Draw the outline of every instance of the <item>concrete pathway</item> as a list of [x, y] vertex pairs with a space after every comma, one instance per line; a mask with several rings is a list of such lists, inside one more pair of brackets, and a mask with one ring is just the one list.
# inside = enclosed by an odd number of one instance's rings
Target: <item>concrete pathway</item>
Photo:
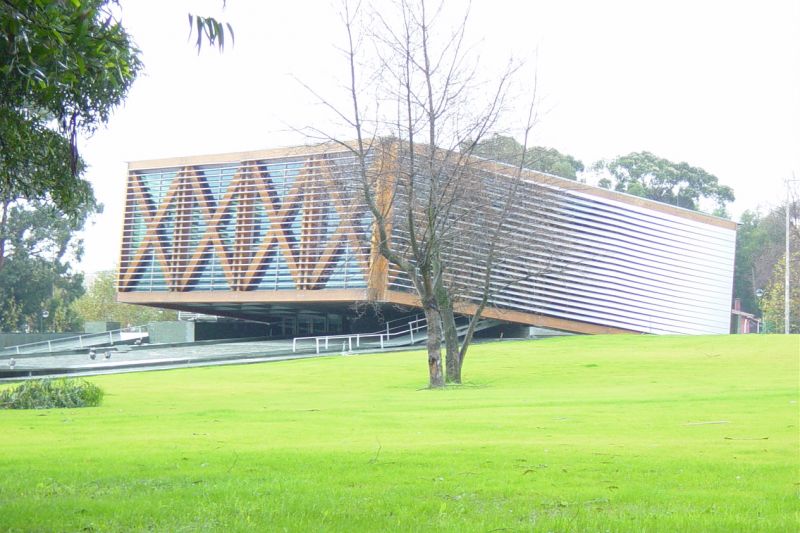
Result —
[[[71, 375], [89, 375], [218, 365], [255, 363], [337, 355], [343, 355], [339, 349], [334, 349], [318, 354], [314, 348], [307, 348], [293, 353], [291, 340], [272, 341], [228, 342], [174, 346], [145, 345], [119, 351], [113, 348], [98, 348], [95, 353], [95, 359], [91, 359], [88, 353], [24, 355], [12, 358], [4, 357], [0, 360], [0, 381], [12, 381], [29, 378]], [[344, 355], [371, 353], [377, 351], [371, 346], [364, 346], [360, 349]]]

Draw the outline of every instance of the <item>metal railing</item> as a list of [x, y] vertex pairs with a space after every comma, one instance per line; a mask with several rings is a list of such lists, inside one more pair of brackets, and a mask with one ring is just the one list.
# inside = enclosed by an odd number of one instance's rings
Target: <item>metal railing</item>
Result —
[[0, 355], [14, 355], [40, 353], [50, 353], [74, 349], [79, 349], [108, 344], [112, 345], [116, 342], [122, 342], [145, 338], [149, 335], [146, 326], [136, 326], [97, 333], [86, 334], [12, 346], [0, 349]]
[[178, 311], [177, 316], [178, 321], [208, 322], [216, 322], [219, 320], [219, 316], [200, 313], [184, 311]]
[[341, 340], [341, 351], [345, 353], [364, 347], [380, 348], [382, 351], [392, 339], [405, 336], [409, 336], [409, 342], [404, 344], [411, 344], [424, 339], [418, 332], [428, 329], [425, 318], [416, 318], [400, 326], [392, 327], [389, 322], [385, 331], [370, 333], [362, 333], [339, 335], [331, 335], [300, 337], [292, 338], [292, 351], [296, 352], [299, 346], [308, 341], [313, 342], [314, 349], [318, 355], [321, 351], [338, 350]]
[[[386, 323], [386, 329], [379, 332], [338, 335], [325, 335], [319, 336], [297, 337], [292, 340], [292, 352], [297, 352], [299, 344], [301, 349], [304, 342], [312, 343], [316, 354], [326, 351], [338, 350], [341, 341], [341, 353], [348, 353], [363, 347], [385, 349], [395, 339], [394, 346], [401, 346], [412, 345], [427, 339], [427, 322], [425, 316], [416, 315], [411, 318], [397, 319]], [[470, 317], [457, 317], [456, 321], [459, 337], [463, 334], [469, 323]], [[484, 319], [479, 323], [485, 326], [496, 322], [490, 319]], [[407, 342], [397, 342], [400, 338], [408, 336]], [[390, 325], [400, 321], [407, 321], [398, 326]]]
[[[389, 333], [393, 330], [406, 329], [408, 324], [413, 321], [420, 319], [425, 319], [424, 314], [420, 313], [419, 314], [411, 315], [403, 317], [388, 321], [385, 323], [385, 327], [386, 333]], [[391, 325], [396, 323], [401, 325], [397, 326], [393, 326]]]

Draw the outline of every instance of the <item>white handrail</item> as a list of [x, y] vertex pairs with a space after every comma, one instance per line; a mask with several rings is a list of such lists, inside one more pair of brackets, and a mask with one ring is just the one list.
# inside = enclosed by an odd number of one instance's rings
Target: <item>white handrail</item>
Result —
[[[327, 335], [300, 337], [296, 337], [292, 339], [292, 353], [296, 352], [298, 348], [298, 341], [313, 341], [316, 354], [321, 354], [320, 343], [324, 343], [324, 350], [329, 350], [330, 340], [343, 340], [342, 352], [353, 352], [353, 338], [357, 348], [361, 348], [361, 342], [370, 339], [377, 339], [379, 345], [381, 350], [385, 349], [385, 344], [393, 337], [409, 335], [410, 339], [410, 344], [414, 344], [415, 340], [414, 333], [427, 328], [427, 322], [425, 318], [416, 318], [407, 322], [404, 329], [392, 328], [388, 331], [383, 331], [365, 334], [361, 333], [334, 335]], [[458, 329], [466, 326], [460, 326], [456, 325]], [[458, 317], [457, 321], [464, 317]], [[390, 331], [394, 329], [398, 331]]]
[[304, 337], [296, 337], [292, 339], [292, 351], [297, 352], [298, 341], [314, 341], [315, 353], [320, 354], [320, 341], [324, 341], [324, 349], [329, 350], [329, 341], [339, 339], [344, 340], [347, 347], [347, 351], [351, 352], [353, 348], [353, 340], [355, 339], [356, 348], [361, 348], [361, 342], [370, 339], [376, 339], [381, 349], [385, 349], [385, 344], [394, 337], [409, 335], [412, 345], [415, 341], [413, 334], [427, 327], [426, 318], [415, 318], [420, 315], [415, 315], [412, 320], [406, 323], [404, 327], [387, 327], [387, 332], [362, 333], [335, 335], [310, 336]]
[[14, 350], [16, 354], [21, 354], [20, 349], [28, 349], [37, 346], [46, 346], [49, 353], [53, 352], [53, 343], [57, 344], [77, 341], [80, 348], [84, 348], [84, 339], [96, 338], [100, 339], [108, 335], [108, 341], [113, 345], [115, 333], [121, 337], [124, 332], [145, 334], [147, 326], [132, 326], [132, 327], [116, 329], [104, 332], [84, 334], [41, 341], [0, 348], [0, 354], [10, 350]]

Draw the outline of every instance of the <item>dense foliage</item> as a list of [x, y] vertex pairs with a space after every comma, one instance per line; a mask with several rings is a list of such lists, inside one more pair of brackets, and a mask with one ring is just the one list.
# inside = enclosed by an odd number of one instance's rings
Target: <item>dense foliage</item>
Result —
[[39, 201], [31, 201], [3, 207], [3, 217], [0, 226], [0, 331], [73, 331], [79, 324], [78, 316], [70, 309], [71, 303], [83, 293], [83, 277], [72, 269], [71, 262], [80, 258], [83, 243], [73, 236], [82, 226], [87, 213], [68, 216], [52, 205]]
[[[60, 331], [75, 328], [80, 322], [70, 303], [83, 293], [81, 276], [72, 271], [71, 262], [80, 259], [82, 245], [74, 236], [98, 208], [91, 186], [82, 176], [85, 166], [77, 151], [77, 134], [89, 134], [108, 121], [114, 108], [122, 102], [141, 68], [140, 53], [119, 19], [119, 4], [114, 0], [72, 0], [68, 1], [2, 0], [0, 4], [0, 331]], [[211, 17], [190, 15], [190, 30], [195, 31], [198, 51], [204, 42], [223, 48], [226, 34], [233, 40], [233, 29]]]
[[113, 12], [113, 3], [106, 0], [76, 0], [69, 2], [44, 2], [28, 0], [6, 0], [0, 3], [0, 149], [0, 193], [4, 202], [19, 199], [48, 199], [65, 212], [70, 212], [91, 202], [91, 186], [80, 177], [82, 169], [76, 146], [78, 132], [89, 133], [107, 121], [113, 108], [121, 103], [141, 67], [138, 50]]
[[0, 391], [0, 408], [11, 409], [40, 409], [63, 408], [95, 407], [100, 405], [104, 394], [102, 389], [96, 385], [81, 379], [71, 379], [64, 378], [55, 380], [47, 379], [25, 381], [16, 386]]
[[[759, 289], [765, 293], [775, 282], [775, 270], [784, 259], [785, 251], [785, 207], [777, 207], [764, 214], [757, 211], [745, 211], [740, 219], [737, 232], [736, 257], [734, 280], [734, 297], [740, 298], [743, 311], [760, 315], [763, 304], [756, 295]], [[792, 238], [791, 249], [800, 251], [800, 203], [795, 202], [792, 209]], [[783, 288], [783, 277], [778, 281]]]
[[[765, 332], [772, 333], [784, 333], [786, 328], [785, 313], [786, 306], [785, 287], [785, 257], [782, 257], [775, 265], [772, 274], [760, 303], [763, 314]], [[789, 333], [800, 333], [800, 251], [794, 251], [791, 259], [789, 304], [790, 318]]]
[[138, 50], [115, 15], [116, 3], [108, 0], [76, 0], [61, 2], [46, 2], [35, 0], [5, 0], [0, 3], [0, 328], [4, 330], [60, 330], [74, 328], [76, 320], [69, 303], [82, 293], [82, 277], [72, 272], [70, 262], [80, 258], [81, 244], [72, 237], [98, 208], [90, 185], [82, 176], [85, 166], [77, 152], [78, 133], [91, 134], [98, 126], [107, 122], [114, 107], [121, 103], [141, 67]]
[[473, 155], [506, 163], [517, 166], [522, 162], [523, 167], [573, 180], [577, 180], [577, 173], [585, 170], [582, 162], [567, 154], [563, 154], [556, 149], [537, 146], [526, 148], [511, 136], [495, 134], [478, 142], [472, 150]]
[[122, 326], [135, 325], [143, 325], [149, 322], [165, 320], [176, 320], [176, 315], [175, 311], [157, 309], [149, 307], [126, 304], [116, 302], [116, 294], [115, 285], [116, 273], [112, 271], [99, 272], [91, 283], [86, 293], [72, 304], [72, 310], [83, 321], [112, 321], [119, 322]]
[[599, 184], [603, 187], [692, 210], [701, 210], [701, 201], [706, 199], [714, 202], [716, 206], [714, 213], [720, 216], [726, 216], [725, 205], [735, 200], [732, 188], [720, 184], [717, 177], [698, 167], [693, 167], [684, 162], [676, 163], [647, 152], [635, 152], [607, 161], [601, 161], [595, 164], [594, 169], [605, 174]]

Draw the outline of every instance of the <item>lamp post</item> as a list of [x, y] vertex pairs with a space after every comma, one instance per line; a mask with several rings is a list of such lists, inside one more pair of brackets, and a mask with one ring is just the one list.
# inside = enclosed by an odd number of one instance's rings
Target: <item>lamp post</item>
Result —
[[784, 308], [785, 334], [791, 334], [790, 305], [790, 281], [791, 259], [791, 212], [792, 204], [791, 183], [800, 181], [794, 178], [793, 172], [793, 179], [786, 179], [786, 196], [785, 219], [785, 276], [784, 299]]
[[789, 190], [789, 182], [787, 179], [787, 192], [785, 212], [785, 283], [784, 306], [785, 334], [790, 334], [790, 266], [791, 262], [790, 243], [791, 238], [790, 231], [790, 214], [791, 206]]
[[[755, 295], [758, 301], [758, 306], [759, 312], [762, 316], [757, 321], [757, 333], [762, 333], [762, 327], [763, 317], [762, 304], [761, 302], [765, 291], [761, 288], [759, 288], [755, 291]], [[766, 329], [766, 322], [764, 322], [765, 327]]]

